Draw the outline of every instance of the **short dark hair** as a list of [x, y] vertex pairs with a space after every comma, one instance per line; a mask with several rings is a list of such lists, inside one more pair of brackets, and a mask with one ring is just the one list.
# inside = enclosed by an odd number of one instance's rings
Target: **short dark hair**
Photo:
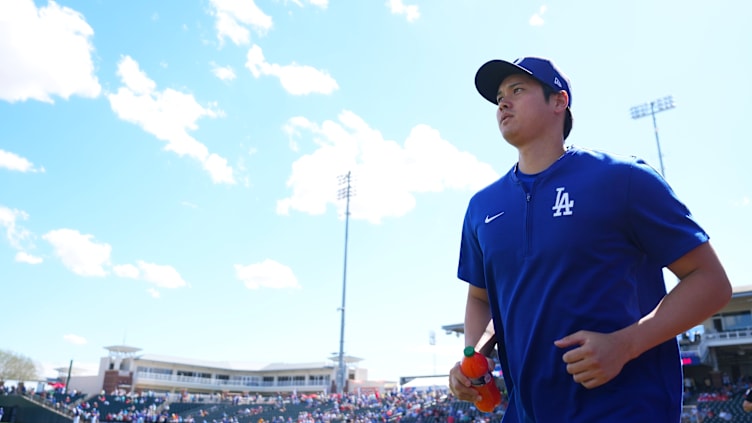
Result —
[[[563, 130], [563, 136], [565, 141], [571, 131], [573, 122], [571, 111], [567, 107], [566, 113]], [[544, 83], [540, 83], [541, 87], [542, 86], [544, 98], [547, 103], [552, 95], [557, 94], [561, 92], [556, 90], [552, 87]]]

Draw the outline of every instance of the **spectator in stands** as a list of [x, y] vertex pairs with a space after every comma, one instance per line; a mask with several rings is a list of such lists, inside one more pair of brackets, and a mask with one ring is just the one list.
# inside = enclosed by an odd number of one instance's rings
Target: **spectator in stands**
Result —
[[[476, 72], [475, 85], [481, 96], [495, 105], [497, 124], [504, 139], [515, 148], [519, 159], [503, 177], [471, 197], [462, 228], [458, 278], [468, 283], [465, 314], [465, 345], [476, 346], [492, 317], [497, 336], [501, 366], [510, 396], [505, 422], [620, 422], [653, 421], [679, 423], [681, 414], [682, 372], [676, 336], [704, 321], [727, 304], [731, 296], [731, 285], [707, 235], [661, 175], [644, 161], [564, 144], [572, 125], [572, 95], [568, 78], [548, 59], [525, 57], [513, 62], [494, 60], [486, 63]], [[457, 364], [450, 371], [449, 385], [460, 399], [473, 402], [481, 399]], [[662, 268], [667, 267], [680, 281], [667, 295]]]
[[752, 386], [745, 391], [744, 395], [744, 399], [742, 403], [743, 410], [746, 412], [752, 412]]

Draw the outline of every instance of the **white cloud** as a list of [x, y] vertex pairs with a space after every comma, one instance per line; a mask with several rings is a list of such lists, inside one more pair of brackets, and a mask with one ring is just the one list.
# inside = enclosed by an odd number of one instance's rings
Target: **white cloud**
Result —
[[244, 266], [237, 264], [234, 267], [236, 272], [236, 276], [248, 289], [269, 288], [275, 289], [292, 288], [301, 288], [292, 270], [292, 269], [273, 260], [267, 259], [262, 262]]
[[135, 95], [151, 95], [156, 89], [156, 83], [148, 77], [148, 75], [140, 69], [139, 64], [129, 56], [123, 56], [118, 64], [117, 74], [129, 92]]
[[405, 15], [408, 22], [412, 22], [416, 20], [420, 17], [419, 9], [417, 5], [405, 5], [402, 0], [388, 0], [386, 4], [390, 9], [393, 14], [401, 15]]
[[73, 272], [81, 276], [106, 276], [108, 273], [105, 267], [110, 261], [111, 245], [104, 243], [97, 243], [93, 241], [93, 235], [85, 235], [76, 230], [70, 229], [58, 229], [49, 232], [41, 237], [52, 245], [56, 254], [61, 260], [64, 266]]
[[[174, 289], [186, 286], [187, 284], [174, 267], [167, 265], [159, 265], [142, 261], [138, 261], [136, 265], [130, 264], [119, 265], [113, 266], [113, 271], [115, 275], [119, 277], [146, 281], [151, 283], [160, 288]], [[159, 298], [159, 292], [153, 287], [146, 290], [155, 298]]]
[[182, 201], [180, 204], [185, 207], [191, 208], [195, 209], [199, 207], [195, 204], [187, 201]]
[[219, 79], [223, 81], [231, 81], [235, 79], [236, 75], [232, 67], [230, 66], [223, 67], [218, 65], [214, 63], [211, 63], [212, 67], [212, 73]]
[[328, 5], [328, 0], [308, 0], [308, 4], [309, 2], [311, 5], [319, 7], [323, 9], [326, 9]]
[[211, 175], [214, 182], [217, 183], [221, 182], [235, 184], [236, 182], [233, 175], [233, 170], [231, 166], [229, 166], [226, 159], [212, 152], [203, 162], [203, 168]]
[[215, 25], [217, 30], [217, 37], [221, 46], [226, 38], [230, 39], [235, 45], [247, 45], [250, 41], [250, 35], [249, 26], [258, 33], [262, 35], [272, 28], [272, 18], [259, 9], [253, 0], [211, 0], [211, 4], [213, 8], [212, 12], [216, 19]]
[[87, 340], [83, 337], [73, 334], [67, 334], [63, 336], [63, 337], [66, 342], [76, 345], [83, 345], [87, 344]]
[[2, 0], [0, 5], [0, 55], [3, 64], [0, 68], [0, 99], [12, 102], [32, 99], [52, 103], [52, 96], [56, 96], [66, 99], [73, 95], [91, 98], [97, 97], [101, 91], [101, 87], [94, 73], [94, 67], [91, 55], [93, 49], [90, 40], [94, 32], [81, 14], [67, 7], [62, 7], [50, 0], [47, 6], [37, 8], [32, 0]]
[[732, 201], [732, 205], [736, 207], [746, 207], [752, 204], [752, 199], [751, 201], [749, 196], [744, 196], [736, 200]]
[[544, 22], [543, 16], [547, 10], [547, 6], [546, 5], [542, 5], [537, 13], [534, 13], [529, 20], [529, 24], [532, 26], [540, 26], [544, 25], [545, 21]]
[[31, 240], [33, 236], [31, 232], [17, 223], [19, 221], [28, 219], [28, 214], [23, 211], [15, 209], [11, 209], [0, 205], [0, 229], [5, 229], [5, 236], [12, 248], [19, 250], [16, 254], [14, 258], [16, 262], [30, 264], [34, 265], [42, 263], [43, 259], [24, 251], [27, 247], [34, 248]]
[[31, 234], [29, 231], [17, 224], [17, 220], [28, 220], [28, 214], [23, 211], [0, 206], [0, 227], [4, 227], [6, 231], [6, 237], [12, 247], [19, 250], [23, 249], [22, 242], [29, 240], [31, 238]]
[[[322, 9], [326, 9], [328, 6], [328, 0], [306, 0], [306, 3], [308, 3], [314, 6], [318, 7]], [[289, 0], [294, 3], [300, 7], [304, 6], [302, 1], [298, 0]]]
[[0, 168], [5, 168], [13, 171], [28, 172], [45, 172], [44, 168], [35, 168], [33, 164], [28, 160], [11, 152], [3, 151], [5, 150], [0, 149]]
[[113, 266], [113, 273], [117, 276], [123, 278], [138, 279], [140, 275], [139, 269], [135, 266], [131, 264], [126, 264], [124, 265], [117, 265]]
[[214, 154], [210, 154], [206, 146], [191, 136], [188, 131], [197, 129], [196, 121], [203, 117], [216, 118], [223, 113], [210, 107], [205, 108], [198, 104], [192, 95], [169, 89], [157, 92], [156, 85], [139, 67], [138, 63], [127, 55], [120, 61], [117, 72], [124, 84], [116, 93], [107, 95], [113, 111], [122, 119], [140, 126], [143, 130], [166, 142], [165, 150], [174, 152], [181, 156], [187, 155], [201, 162], [204, 169], [208, 171], [214, 183], [236, 184], [232, 168], [228, 166], [226, 160]]
[[42, 263], [43, 259], [40, 257], [34, 256], [28, 253], [19, 250], [15, 257], [15, 261], [23, 263], [31, 264], [33, 265]]
[[259, 45], [253, 45], [249, 50], [247, 54], [247, 60], [245, 65], [250, 71], [254, 77], [259, 78], [261, 75], [277, 77], [285, 90], [292, 95], [305, 95], [315, 93], [326, 94], [330, 94], [339, 88], [335, 79], [331, 77], [328, 73], [306, 65], [299, 65], [294, 63], [287, 65], [274, 64], [267, 62]]
[[158, 287], [163, 288], [171, 289], [183, 287], [187, 285], [175, 268], [168, 265], [159, 265], [142, 261], [138, 261], [137, 264], [141, 272], [141, 279], [154, 284]]
[[497, 179], [498, 175], [488, 164], [481, 162], [470, 153], [460, 151], [449, 142], [443, 139], [438, 131], [426, 125], [416, 125], [402, 144], [384, 138], [380, 132], [368, 126], [366, 122], [350, 111], [345, 111], [340, 114], [337, 122], [326, 121], [319, 125], [301, 117], [291, 118], [284, 130], [289, 136], [300, 137], [307, 132], [316, 149], [311, 153], [304, 155], [294, 162], [287, 184], [293, 192], [290, 197], [278, 201], [276, 212], [287, 215], [291, 209], [311, 214], [323, 214], [330, 203], [344, 213], [344, 202], [337, 200], [337, 181], [340, 176], [351, 170], [355, 179], [353, 184], [357, 193], [351, 200], [351, 217], [357, 219], [363, 219], [375, 223], [386, 217], [398, 217], [404, 215], [415, 207], [415, 193], [438, 192], [448, 189], [477, 190]]

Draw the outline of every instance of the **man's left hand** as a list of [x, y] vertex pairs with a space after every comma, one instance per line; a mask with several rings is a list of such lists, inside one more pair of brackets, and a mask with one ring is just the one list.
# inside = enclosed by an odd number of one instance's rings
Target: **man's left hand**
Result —
[[596, 388], [608, 382], [618, 375], [624, 366], [630, 359], [628, 342], [618, 333], [607, 334], [581, 330], [553, 342], [557, 347], [562, 348], [575, 347], [563, 354], [563, 360], [567, 365], [567, 372], [572, 375], [574, 382], [578, 383], [588, 389]]

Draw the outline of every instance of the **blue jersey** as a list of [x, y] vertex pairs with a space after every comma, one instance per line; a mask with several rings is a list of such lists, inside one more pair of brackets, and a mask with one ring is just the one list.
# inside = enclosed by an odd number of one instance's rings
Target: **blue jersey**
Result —
[[628, 362], [618, 376], [600, 387], [588, 390], [573, 381], [562, 358], [565, 351], [555, 346], [554, 341], [579, 330], [609, 333], [633, 324], [654, 308], [666, 293], [662, 269], [709, 238], [658, 173], [639, 159], [622, 157], [571, 147], [561, 158], [537, 176], [526, 193], [513, 168], [499, 180], [474, 195], [470, 202], [464, 219], [458, 274], [459, 278], [488, 292], [500, 347], [502, 368], [510, 396], [504, 423], [681, 421], [682, 373], [677, 342], [671, 339]]

